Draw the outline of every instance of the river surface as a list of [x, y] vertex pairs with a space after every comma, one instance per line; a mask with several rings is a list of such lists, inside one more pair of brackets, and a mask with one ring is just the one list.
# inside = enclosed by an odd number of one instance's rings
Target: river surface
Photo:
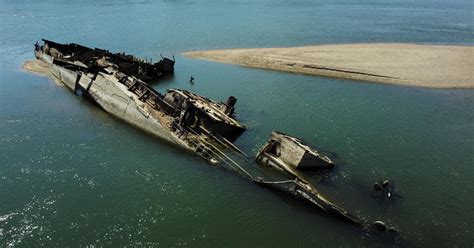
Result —
[[[275, 0], [233, 1], [210, 0], [116, 1], [38, 1], [0, 1], [0, 247], [131, 246], [164, 247], [382, 247], [394, 244], [377, 237], [368, 237], [360, 230], [313, 207], [256, 185], [147, 135], [115, 119], [85, 99], [78, 97], [49, 79], [21, 71], [23, 61], [33, 58], [33, 44], [42, 38], [126, 52], [147, 58], [176, 55], [176, 75], [153, 85], [160, 91], [170, 88], [188, 89], [217, 100], [226, 100], [229, 95], [237, 96], [237, 116], [250, 128], [236, 143], [250, 154], [255, 154], [274, 129], [300, 137], [330, 155], [339, 164], [334, 171], [317, 182], [318, 189], [329, 199], [369, 220], [384, 220], [401, 232], [399, 247], [472, 247], [474, 239], [474, 89], [431, 89], [349, 81], [254, 69], [184, 58], [179, 53], [193, 50], [256, 47], [273, 47], [343, 43], [398, 42], [437, 44], [474, 44], [473, 5], [471, 1], [424, 1], [420, 0], [380, 1], [298, 1]], [[384, 178], [392, 179], [396, 183], [398, 195], [391, 201], [376, 200], [369, 195], [373, 182]], [[188, 84], [190, 76], [195, 78], [195, 85]]]

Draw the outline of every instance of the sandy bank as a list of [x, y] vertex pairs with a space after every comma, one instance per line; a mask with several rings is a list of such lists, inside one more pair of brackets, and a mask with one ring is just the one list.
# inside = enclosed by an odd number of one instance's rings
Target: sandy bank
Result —
[[22, 69], [26, 71], [35, 73], [40, 75], [47, 76], [49, 75], [49, 65], [46, 63], [40, 60], [27, 60], [29, 61], [25, 61], [22, 67]]
[[473, 70], [474, 46], [448, 46], [404, 44], [354, 44], [350, 45], [328, 45], [282, 48], [242, 49], [217, 50], [188, 52], [183, 54], [184, 56], [256, 68], [260, 68], [315, 75], [384, 83], [437, 88], [474, 88]]
[[63, 85], [60, 80], [59, 80], [55, 77], [53, 77], [50, 73], [49, 64], [43, 61], [36, 59], [34, 60], [29, 60], [25, 61], [22, 67], [23, 70], [25, 71], [34, 73], [38, 75], [49, 77], [59, 86]]

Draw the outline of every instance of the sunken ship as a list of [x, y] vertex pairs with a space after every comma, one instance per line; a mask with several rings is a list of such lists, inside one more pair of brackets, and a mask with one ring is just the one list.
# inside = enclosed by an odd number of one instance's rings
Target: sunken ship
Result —
[[[77, 95], [85, 96], [109, 114], [188, 152], [197, 155], [211, 163], [225, 168], [259, 185], [292, 195], [344, 220], [360, 227], [368, 233], [381, 233], [390, 235], [398, 233], [392, 228], [388, 228], [382, 221], [370, 223], [333, 203], [320, 194], [305, 174], [304, 170], [330, 170], [334, 168], [334, 162], [297, 138], [275, 131], [271, 135], [269, 140], [252, 160], [240, 149], [234, 143], [247, 128], [235, 118], [236, 97], [231, 96], [225, 101], [215, 101], [186, 90], [170, 89], [165, 92], [159, 92], [150, 86], [149, 82], [153, 82], [174, 71], [175, 60], [164, 58], [155, 63], [122, 53], [113, 53], [103, 49], [91, 48], [76, 44], [62, 44], [43, 39], [43, 45], [36, 43], [34, 53], [37, 59], [47, 64], [50, 77], [64, 85]], [[264, 175], [254, 175], [241, 164], [246, 163], [258, 164], [264, 168], [270, 167], [280, 172], [281, 176], [278, 180], [268, 178]]]

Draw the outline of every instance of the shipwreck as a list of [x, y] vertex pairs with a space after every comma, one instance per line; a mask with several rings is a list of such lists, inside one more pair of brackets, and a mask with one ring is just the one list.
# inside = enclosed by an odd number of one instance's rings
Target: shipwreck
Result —
[[44, 45], [35, 44], [35, 57], [49, 65], [49, 76], [63, 84], [76, 94], [85, 96], [109, 114], [157, 137], [204, 159], [211, 163], [227, 169], [262, 186], [290, 194], [360, 227], [369, 232], [378, 232], [395, 231], [379, 221], [374, 225], [336, 205], [321, 195], [304, 174], [304, 170], [330, 170], [335, 167], [333, 161], [299, 139], [279, 132], [273, 132], [269, 140], [256, 156], [255, 161], [265, 169], [269, 166], [280, 171], [282, 180], [270, 179], [264, 175], [255, 175], [241, 164], [256, 164], [234, 143], [247, 128], [237, 120], [235, 115], [236, 97], [231, 95], [226, 101], [215, 101], [186, 90], [170, 89], [165, 92], [159, 92], [150, 86], [149, 82], [158, 80], [167, 74], [173, 73], [175, 61], [164, 57], [155, 63], [120, 53], [112, 53], [106, 50], [95, 48], [90, 48], [76, 44], [62, 44], [43, 39]]
[[229, 146], [246, 128], [233, 117], [233, 111], [236, 101], [236, 97], [230, 97], [227, 103], [213, 101], [184, 90], [172, 89], [163, 94], [157, 91], [138, 77], [150, 77], [159, 78], [166, 73], [170, 73], [174, 64], [164, 68], [160, 66], [169, 62], [159, 62], [155, 64], [147, 64], [149, 68], [154, 68], [143, 72], [136, 70], [147, 63], [133, 57], [113, 54], [100, 49], [92, 49], [75, 44], [69, 44], [65, 45], [44, 40], [44, 45], [35, 47], [35, 57], [49, 64], [51, 76], [58, 80], [74, 92], [84, 95], [110, 114], [130, 124], [200, 156], [213, 163], [221, 161], [220, 149], [215, 146]]

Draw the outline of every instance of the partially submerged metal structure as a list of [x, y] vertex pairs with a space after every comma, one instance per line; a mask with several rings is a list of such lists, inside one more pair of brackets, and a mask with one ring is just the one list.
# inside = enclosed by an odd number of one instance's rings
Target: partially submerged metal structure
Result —
[[78, 65], [84, 66], [92, 70], [111, 66], [118, 71], [130, 76], [147, 81], [157, 80], [164, 75], [173, 73], [175, 63], [174, 56], [172, 60], [167, 58], [163, 58], [156, 63], [130, 55], [123, 53], [113, 53], [107, 50], [96, 48], [90, 48], [74, 43], [66, 44], [62, 44], [43, 39], [44, 44], [41, 46], [37, 43], [35, 46], [35, 51], [40, 51], [46, 56], [42, 56], [45, 61], [51, 63], [50, 58], [72, 62]]
[[299, 139], [276, 131], [273, 131], [270, 138], [267, 143], [259, 152], [256, 157], [256, 161], [291, 173], [295, 170], [328, 170], [333, 169], [335, 165], [331, 159], [326, 156], [321, 155], [317, 150], [309, 146]]
[[74, 92], [84, 95], [110, 114], [134, 126], [201, 157], [214, 164], [220, 165], [260, 185], [288, 193], [304, 200], [327, 212], [338, 216], [367, 230], [372, 230], [371, 225], [321, 196], [315, 188], [305, 177], [301, 170], [308, 169], [332, 169], [335, 163], [297, 138], [277, 132], [273, 132], [269, 141], [257, 155], [255, 160], [262, 166], [270, 165], [284, 172], [284, 180], [273, 180], [252, 174], [233, 158], [233, 153], [247, 162], [252, 161], [233, 143], [247, 128], [234, 117], [235, 106], [237, 99], [231, 95], [226, 102], [217, 102], [185, 90], [171, 89], [165, 93], [161, 93], [152, 88], [145, 80], [155, 80], [167, 73], [173, 73], [174, 61], [165, 58], [159, 62], [152, 64], [129, 55], [118, 53], [111, 53], [105, 50], [88, 48], [77, 44], [61, 44], [45, 40], [43, 45], [35, 44], [35, 57], [49, 64], [50, 76], [62, 83]]

